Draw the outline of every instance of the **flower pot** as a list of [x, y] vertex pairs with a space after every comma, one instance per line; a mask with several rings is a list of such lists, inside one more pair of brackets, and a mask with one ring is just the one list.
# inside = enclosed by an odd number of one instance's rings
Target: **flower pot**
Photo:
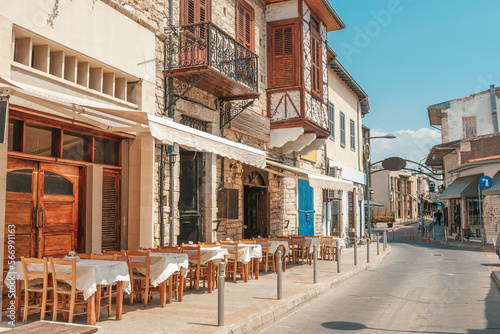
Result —
[[393, 223], [392, 222], [388, 222], [387, 224], [389, 228], [392, 228], [393, 227]]

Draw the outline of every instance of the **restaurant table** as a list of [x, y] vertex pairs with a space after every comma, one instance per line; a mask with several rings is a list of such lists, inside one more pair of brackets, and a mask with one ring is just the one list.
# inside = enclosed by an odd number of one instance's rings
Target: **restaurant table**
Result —
[[[220, 246], [208, 247], [203, 247], [203, 245], [200, 249], [200, 266], [207, 264], [207, 277], [212, 277], [212, 271], [214, 266], [215, 266], [229, 256], [229, 252], [224, 248]], [[213, 289], [212, 279], [207, 279], [207, 287], [208, 293], [212, 293]], [[184, 254], [185, 253], [191, 256], [195, 256], [196, 255], [194, 250], [184, 250]], [[196, 260], [191, 260], [191, 263], [196, 263]]]
[[279, 246], [282, 245], [284, 249], [284, 254], [281, 255], [286, 256], [289, 252], [289, 246], [288, 241], [280, 240], [268, 240], [269, 253], [271, 254], [275, 254], [278, 249]]
[[[183, 281], [185, 278], [189, 264], [188, 258], [188, 254], [177, 253], [151, 252], [149, 253], [150, 265], [150, 271], [149, 276], [151, 284], [154, 287], [160, 286], [160, 301], [161, 307], [166, 307], [166, 283], [174, 273], [180, 272], [180, 281], [179, 285], [183, 286]], [[131, 256], [131, 263], [145, 263], [145, 257], [137, 256]], [[183, 297], [183, 289], [178, 289], [179, 297], [179, 301], [182, 301]], [[146, 268], [139, 268], [138, 271], [145, 276], [146, 273]], [[169, 296], [171, 296], [172, 288], [172, 284], [169, 284]], [[169, 303], [172, 301], [169, 298]]]
[[[262, 257], [262, 248], [260, 244], [238, 244], [238, 261], [245, 265], [247, 272], [248, 270], [248, 265], [252, 259], [256, 259], [255, 264], [255, 279], [259, 279], [259, 264]], [[234, 248], [236, 244], [234, 246], [226, 244], [222, 246], [229, 249]], [[234, 254], [229, 254], [229, 259], [234, 259]], [[248, 281], [248, 275], [245, 274], [244, 282]]]
[[337, 242], [339, 245], [341, 249], [345, 249], [346, 248], [346, 244], [343, 238], [337, 237], [333, 237], [333, 240]]
[[319, 238], [317, 237], [305, 237], [305, 247], [307, 247], [308, 248], [310, 253], [312, 254], [314, 246], [316, 246], [316, 248], [319, 252]]
[[[87, 325], [94, 325], [96, 321], [95, 306], [95, 294], [98, 285], [108, 285], [117, 284], [116, 297], [116, 320], [122, 320], [123, 291], [130, 293], [130, 280], [128, 268], [126, 262], [101, 260], [77, 259], [76, 266], [76, 289], [82, 291], [84, 300], [88, 302]], [[9, 270], [5, 281], [8, 282], [8, 277], [15, 277], [16, 283], [17, 291], [20, 292], [23, 285], [24, 275], [21, 261], [16, 261], [14, 269]], [[70, 275], [71, 271], [70, 266], [56, 265], [57, 272]], [[16, 294], [16, 322], [19, 318], [19, 314], [21, 298], [21, 292]], [[31, 271], [43, 271], [43, 266], [40, 264], [26, 264]], [[51, 268], [49, 264], [48, 270], [51, 274]], [[71, 280], [66, 282], [70, 284]]]

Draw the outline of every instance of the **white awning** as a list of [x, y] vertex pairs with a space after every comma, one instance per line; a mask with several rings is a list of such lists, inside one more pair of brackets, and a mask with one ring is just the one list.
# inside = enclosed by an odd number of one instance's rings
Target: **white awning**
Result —
[[176, 143], [182, 147], [193, 150], [213, 153], [219, 155], [261, 168], [266, 167], [266, 154], [264, 151], [239, 143], [183, 125], [166, 118], [151, 115], [147, 114], [146, 118], [149, 122], [150, 131], [152, 136], [162, 141], [172, 143]]
[[[293, 173], [297, 175], [301, 178], [308, 179], [310, 187], [321, 189], [331, 189], [345, 191], [352, 191], [354, 186], [352, 182], [340, 179], [325, 175], [314, 173], [301, 168], [294, 167], [288, 166], [284, 164], [267, 159], [267, 166], [277, 167], [282, 169]], [[273, 169], [266, 168], [267, 171], [274, 173], [277, 173]], [[287, 175], [283, 174], [283, 176], [293, 176], [291, 175]]]
[[147, 131], [147, 122], [144, 118], [145, 112], [86, 99], [53, 91], [0, 77], [0, 93], [10, 95], [9, 103], [32, 108], [61, 117], [72, 119], [89, 124], [108, 131], [119, 131], [128, 132]]

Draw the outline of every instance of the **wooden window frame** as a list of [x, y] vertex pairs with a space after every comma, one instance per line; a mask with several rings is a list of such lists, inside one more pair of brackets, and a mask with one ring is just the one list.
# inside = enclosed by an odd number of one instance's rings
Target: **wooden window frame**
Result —
[[[52, 145], [56, 155], [44, 158], [56, 159], [73, 163], [81, 163], [85, 164], [94, 162], [94, 138], [101, 138], [117, 142], [117, 150], [116, 155], [117, 165], [103, 165], [109, 168], [116, 168], [122, 166], [121, 155], [121, 145], [124, 138], [100, 131], [96, 129], [87, 127], [81, 127], [77, 124], [71, 124], [66, 122], [40, 116], [36, 114], [28, 113], [24, 112], [21, 108], [9, 108], [9, 120], [15, 120], [20, 122], [20, 133], [18, 134], [19, 146], [20, 151], [9, 151], [9, 153], [19, 154], [32, 156], [34, 155], [25, 153], [26, 129], [26, 124], [48, 127], [54, 130], [56, 134]], [[63, 133], [66, 131], [91, 138], [90, 146], [88, 154], [88, 160], [84, 161], [77, 160], [63, 159]], [[43, 158], [41, 155], [36, 157]]]
[[[467, 117], [462, 117], [462, 130], [463, 130], [462, 134], [464, 139], [468, 138], [472, 138], [476, 136], [477, 136], [477, 117], [475, 116], [471, 116]], [[473, 132], [471, 131], [466, 131], [468, 130], [467, 127], [471, 125], [474, 124], [474, 130], [472, 135], [468, 135], [468, 132]]]
[[341, 146], [345, 148], [346, 144], [345, 121], [345, 115], [344, 113], [340, 111], [340, 142]]
[[[237, 0], [235, 8], [236, 10], [235, 16], [236, 20], [235, 29], [236, 27], [235, 35], [238, 42], [253, 52], [255, 51], [255, 11], [253, 7], [249, 4], [243, 0]], [[250, 44], [248, 45], [240, 41], [239, 29], [240, 29], [239, 22], [240, 24], [239, 10], [240, 6], [244, 11], [247, 11], [250, 15]]]
[[[323, 42], [319, 30], [321, 25], [321, 21], [311, 12], [310, 27], [311, 42], [310, 40], [311, 50], [310, 49], [311, 58], [311, 92], [312, 96], [319, 100], [323, 100], [323, 85], [322, 60]], [[317, 88], [314, 80], [313, 81], [314, 76], [314, 71], [319, 80]], [[313, 21], [317, 23], [318, 30], [313, 29]], [[317, 54], [319, 58], [317, 63], [316, 63], [314, 55]]]
[[333, 140], [335, 140], [335, 115], [334, 104], [331, 102], [329, 102], [329, 117], [330, 133], [329, 137]]
[[[271, 75], [268, 76], [268, 89], [292, 87], [300, 85], [300, 73], [302, 73], [302, 62], [300, 62], [300, 52], [299, 25], [299, 18], [291, 18], [293, 19], [288, 19], [270, 22], [268, 23], [267, 28], [268, 44], [267, 49], [268, 71]], [[294, 47], [293, 58], [293, 66], [294, 70], [293, 77], [293, 81], [289, 86], [288, 84], [280, 85], [275, 85], [273, 75], [275, 67], [274, 52], [274, 29], [287, 26], [293, 26], [293, 43]]]

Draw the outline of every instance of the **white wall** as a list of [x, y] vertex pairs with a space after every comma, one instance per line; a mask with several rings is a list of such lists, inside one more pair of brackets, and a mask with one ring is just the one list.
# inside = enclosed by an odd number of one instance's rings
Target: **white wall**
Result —
[[266, 6], [266, 11], [265, 13], [267, 22], [292, 18], [295, 18], [299, 16], [298, 9], [298, 0], [292, 0], [271, 4]]
[[[360, 158], [361, 154], [360, 145], [362, 122], [358, 120], [357, 104], [359, 100], [357, 96], [333, 70], [329, 66], [328, 71], [328, 100], [333, 103], [335, 111], [335, 138], [333, 141], [330, 137], [327, 141], [327, 157], [334, 162], [357, 171], [363, 170], [363, 166], [360, 166], [361, 159]], [[343, 112], [345, 116], [345, 129], [346, 137], [345, 148], [340, 145], [340, 112]], [[350, 122], [351, 119], [356, 123], [356, 150], [352, 152], [350, 144]], [[357, 180], [358, 183], [365, 183], [361, 180]], [[359, 175], [355, 177], [359, 179]]]
[[[462, 117], [476, 116], [476, 122], [477, 136], [489, 134], [494, 132], [493, 120], [492, 116], [490, 90], [489, 90], [450, 101], [450, 108], [444, 111], [447, 117], [443, 118], [443, 127], [442, 138], [443, 143], [451, 141], [458, 140], [463, 138], [463, 130]], [[500, 106], [500, 100], [498, 96], [496, 96], [497, 109]]]
[[86, 0], [71, 1], [67, 0], [61, 0], [59, 6], [59, 14], [53, 21], [53, 28], [46, 22], [52, 12], [55, 1], [9, 0], [0, 0], [1, 15], [12, 21], [14, 25], [18, 26], [60, 44], [140, 78], [155, 83], [155, 36], [152, 32], [100, 1]]

